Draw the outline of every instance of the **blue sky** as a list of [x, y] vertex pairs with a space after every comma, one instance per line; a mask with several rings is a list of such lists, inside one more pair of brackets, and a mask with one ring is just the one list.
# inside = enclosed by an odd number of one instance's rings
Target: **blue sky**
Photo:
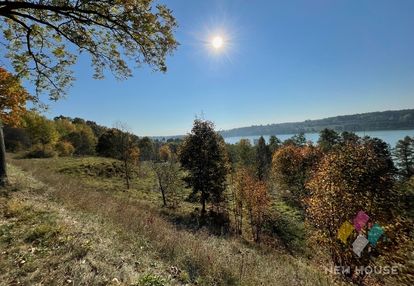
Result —
[[[47, 116], [63, 115], [88, 119], [107, 126], [119, 121], [126, 122], [137, 135], [174, 135], [188, 132], [196, 115], [204, 114], [204, 118], [214, 121], [218, 130], [251, 125], [322, 118], [329, 116], [395, 109], [414, 108], [414, 1], [408, 0], [343, 1], [329, 0], [277, 1], [249, 0], [209, 1], [166, 0], [161, 2], [166, 4], [172, 9], [179, 24], [176, 37], [181, 44], [173, 56], [168, 58], [168, 70], [167, 74], [155, 73], [145, 67], [134, 71], [134, 77], [124, 81], [117, 81], [110, 75], [103, 80], [93, 80], [89, 59], [83, 56], [74, 68], [77, 80], [69, 91], [67, 98], [52, 104]], [[213, 35], [221, 35], [225, 42], [222, 51], [213, 53], [211, 48], [207, 43]]]

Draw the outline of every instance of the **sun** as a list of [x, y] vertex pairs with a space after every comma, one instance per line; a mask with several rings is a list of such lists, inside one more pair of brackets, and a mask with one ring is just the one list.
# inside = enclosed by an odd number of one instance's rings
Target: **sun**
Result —
[[220, 36], [217, 36], [213, 37], [213, 38], [211, 42], [212, 47], [217, 50], [221, 49], [223, 47], [224, 41], [222, 37]]

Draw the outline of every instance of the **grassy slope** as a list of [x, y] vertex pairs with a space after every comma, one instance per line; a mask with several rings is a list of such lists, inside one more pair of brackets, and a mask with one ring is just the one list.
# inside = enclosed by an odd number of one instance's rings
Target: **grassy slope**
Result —
[[[20, 232], [27, 233], [34, 229], [31, 224], [56, 226], [59, 231], [51, 231], [53, 235], [47, 237], [46, 241], [50, 241], [52, 250], [44, 256], [45, 261], [50, 256], [62, 261], [68, 270], [64, 271], [45, 266], [41, 259], [34, 260], [32, 268], [36, 268], [39, 277], [51, 270], [55, 279], [76, 279], [67, 273], [77, 274], [78, 284], [88, 284], [88, 279], [94, 279], [88, 271], [78, 271], [79, 266], [85, 259], [76, 255], [69, 255], [72, 247], [82, 246], [82, 235], [74, 235], [78, 232], [87, 232], [90, 237], [86, 239], [93, 250], [85, 254], [101, 263], [101, 268], [97, 273], [103, 277], [95, 279], [93, 284], [99, 284], [99, 279], [108, 279], [102, 284], [109, 283], [114, 278], [128, 285], [140, 282], [149, 273], [159, 276], [168, 285], [176, 283], [184, 283], [204, 285], [333, 285], [333, 281], [305, 258], [292, 256], [283, 251], [252, 246], [233, 238], [224, 238], [212, 236], [202, 231], [195, 232], [179, 229], [159, 212], [160, 200], [153, 177], [148, 168], [142, 167], [140, 177], [133, 182], [134, 189], [124, 193], [122, 178], [104, 178], [85, 170], [85, 166], [99, 164], [106, 160], [101, 158], [60, 159], [24, 160], [12, 160], [13, 164], [30, 173], [38, 180], [46, 184], [36, 192], [35, 179], [15, 188], [18, 192], [12, 192], [9, 198], [3, 198], [3, 209], [7, 211], [14, 200], [33, 209], [33, 219], [46, 210], [51, 213], [45, 222], [40, 219], [24, 220], [16, 227], [16, 233], [7, 230], [8, 224], [17, 225], [12, 220], [20, 220], [19, 216], [7, 216], [2, 221], [2, 228], [6, 229], [6, 236], [13, 237]], [[1, 249], [32, 247], [37, 241], [6, 239], [0, 245]], [[81, 237], [68, 241], [61, 253], [53, 248], [55, 240], [60, 241], [60, 236]], [[6, 270], [19, 263], [13, 259], [17, 254], [7, 255]], [[3, 275], [10, 280], [22, 277], [17, 271], [6, 271]], [[22, 271], [28, 281], [35, 281], [29, 272]], [[24, 174], [19, 169], [13, 169], [14, 174]], [[184, 205], [184, 210], [190, 209], [192, 205]], [[142, 260], [141, 264], [136, 268], [136, 262]], [[108, 241], [102, 247], [101, 240]], [[99, 259], [111, 256], [111, 260]], [[18, 179], [19, 183], [25, 180]]]
[[145, 281], [163, 281], [171, 285], [183, 285], [179, 276], [172, 272], [170, 268], [147, 248], [146, 240], [140, 236], [131, 237], [124, 234], [122, 229], [108, 220], [103, 220], [99, 217], [92, 214], [71, 211], [66, 209], [52, 198], [53, 194], [51, 189], [11, 165], [9, 170], [12, 187], [2, 191], [0, 198], [0, 285], [15, 285], [19, 284], [28, 285], [121, 285], [145, 285]]

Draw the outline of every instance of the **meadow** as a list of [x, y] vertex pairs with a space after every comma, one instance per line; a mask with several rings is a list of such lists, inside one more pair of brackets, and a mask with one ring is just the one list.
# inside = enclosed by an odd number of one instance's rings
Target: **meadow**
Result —
[[335, 280], [313, 261], [302, 255], [294, 255], [285, 250], [267, 246], [254, 244], [236, 237], [211, 234], [208, 229], [189, 229], [176, 218], [190, 216], [195, 204], [187, 203], [176, 211], [161, 209], [161, 197], [149, 168], [143, 163], [138, 178], [133, 181], [133, 189], [123, 191], [121, 178], [103, 177], [90, 170], [113, 164], [113, 159], [89, 157], [84, 158], [22, 159], [10, 159], [12, 187], [2, 194], [2, 210], [1, 241], [2, 249], [7, 249], [2, 265], [1, 279], [6, 284], [20, 281], [44, 283], [65, 280], [76, 285], [88, 285], [92, 280], [96, 284], [100, 281], [104, 284], [141, 285], [274, 285], [275, 281], [280, 285], [333, 285]]

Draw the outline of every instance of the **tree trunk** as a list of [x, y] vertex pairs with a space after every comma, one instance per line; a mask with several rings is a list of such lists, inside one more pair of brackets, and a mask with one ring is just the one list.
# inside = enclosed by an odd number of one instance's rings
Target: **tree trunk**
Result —
[[0, 122], [0, 187], [3, 187], [7, 185], [8, 181], [7, 177], [6, 162], [6, 156], [4, 138], [3, 127]]
[[164, 207], [168, 206], [167, 205], [165, 194], [164, 188], [160, 185], [160, 189], [162, 194], [163, 204]]
[[206, 203], [205, 192], [206, 191], [202, 190], [201, 199], [202, 206], [202, 210], [201, 214], [204, 218], [206, 211]]
[[128, 191], [130, 188], [129, 173], [129, 167], [127, 161], [128, 160], [124, 160], [125, 176], [126, 180], [126, 184]]

